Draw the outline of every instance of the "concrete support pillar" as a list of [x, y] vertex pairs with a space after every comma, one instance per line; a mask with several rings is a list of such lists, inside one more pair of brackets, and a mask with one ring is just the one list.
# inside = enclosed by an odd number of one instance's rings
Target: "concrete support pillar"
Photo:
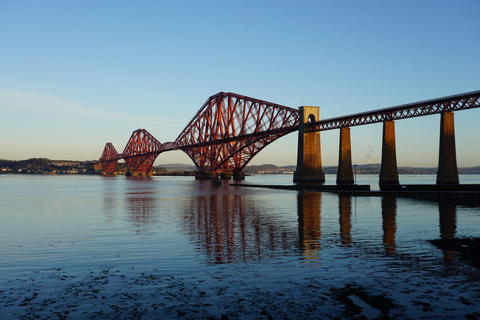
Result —
[[459, 184], [459, 180], [456, 157], [455, 139], [454, 126], [454, 116], [453, 112], [443, 112], [441, 116], [440, 137], [439, 158], [436, 184]]
[[220, 176], [221, 180], [231, 180], [232, 178], [233, 172], [231, 171], [225, 171], [221, 172]]
[[217, 178], [220, 174], [217, 172], [201, 171], [197, 171], [195, 175], [195, 179], [198, 180], [211, 180]]
[[234, 171], [233, 174], [233, 180], [236, 181], [240, 181], [245, 180], [245, 173], [241, 171]]
[[293, 181], [299, 185], [306, 184], [310, 185], [319, 184], [323, 184], [325, 181], [325, 176], [322, 168], [321, 159], [320, 136], [320, 132], [305, 132], [305, 127], [308, 122], [316, 122], [319, 118], [319, 107], [311, 107], [303, 106], [299, 108], [300, 121], [299, 126], [298, 145], [297, 166]]
[[340, 130], [339, 156], [338, 165], [337, 177], [336, 181], [338, 185], [354, 185], [354, 179], [353, 175], [351, 154], [351, 150], [350, 127], [341, 127]]
[[398, 171], [396, 157], [395, 129], [395, 124], [393, 120], [388, 120], [383, 122], [383, 131], [382, 154], [382, 158], [379, 185], [381, 190], [385, 185], [398, 185], [399, 183]]

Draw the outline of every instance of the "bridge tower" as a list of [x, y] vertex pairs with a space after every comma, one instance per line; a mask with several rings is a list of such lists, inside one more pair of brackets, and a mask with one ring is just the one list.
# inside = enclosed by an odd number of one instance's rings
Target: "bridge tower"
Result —
[[322, 168], [321, 157], [320, 135], [320, 131], [309, 132], [307, 129], [309, 123], [312, 123], [319, 120], [319, 107], [305, 106], [299, 107], [299, 125], [297, 165], [293, 180], [297, 184], [302, 185], [309, 184], [307, 185], [323, 184], [325, 181], [325, 176]]

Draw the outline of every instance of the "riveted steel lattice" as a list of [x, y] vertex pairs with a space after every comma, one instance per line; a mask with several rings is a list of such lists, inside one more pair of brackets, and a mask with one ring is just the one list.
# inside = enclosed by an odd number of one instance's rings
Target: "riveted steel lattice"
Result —
[[119, 156], [116, 150], [112, 144], [113, 143], [106, 143], [104, 150], [100, 159], [101, 166], [102, 170], [102, 172], [112, 174], [116, 172], [116, 168], [119, 157]]
[[139, 129], [133, 132], [122, 154], [122, 156], [125, 160], [128, 172], [132, 173], [137, 172], [149, 172], [152, 170], [153, 164], [156, 158], [161, 151], [162, 145], [157, 139], [144, 129]]
[[226, 170], [241, 171], [254, 156], [270, 143], [283, 136], [298, 129], [299, 117], [299, 111], [296, 109], [232, 93], [221, 92], [209, 98], [185, 128], [175, 141], [175, 147], [184, 151], [193, 161], [199, 170], [209, 171]]
[[308, 132], [329, 130], [344, 127], [348, 127], [383, 122], [389, 120], [396, 120], [436, 114], [448, 111], [455, 111], [476, 108], [480, 107], [480, 90], [472, 92], [429, 100], [387, 108], [339, 117], [318, 121], [309, 125], [304, 130]]

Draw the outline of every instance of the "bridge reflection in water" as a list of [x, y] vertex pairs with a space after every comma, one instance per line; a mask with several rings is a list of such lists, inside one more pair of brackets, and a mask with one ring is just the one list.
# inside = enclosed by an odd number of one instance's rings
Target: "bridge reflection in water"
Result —
[[396, 232], [396, 213], [397, 205], [395, 197], [382, 197], [381, 208], [382, 206], [382, 216], [383, 238], [383, 243], [386, 255], [396, 255], [396, 244], [395, 240]]
[[308, 260], [312, 260], [319, 261], [319, 254], [321, 239], [321, 192], [310, 192], [306, 191], [304, 192], [299, 192], [297, 197], [299, 240], [299, 246], [303, 253], [304, 257]]
[[340, 229], [341, 243], [344, 245], [350, 245], [352, 241], [351, 235], [352, 223], [351, 225], [352, 205], [352, 196], [339, 195], [339, 202], [340, 224]]
[[[158, 196], [159, 181], [151, 178], [131, 178], [126, 193], [125, 203], [131, 225], [139, 233], [150, 232], [162, 218], [158, 216], [160, 208], [171, 207], [180, 218], [183, 230], [197, 250], [203, 254], [209, 263], [221, 263], [244, 262], [281, 257], [290, 254], [300, 254], [306, 264], [320, 264], [322, 244], [326, 243], [338, 246], [361, 247], [364, 240], [361, 233], [352, 233], [352, 212], [354, 196], [338, 194], [338, 237], [331, 230], [325, 230], [322, 240], [322, 196], [327, 196], [319, 192], [309, 191], [297, 192], [297, 213], [295, 221], [291, 219], [291, 212], [282, 212], [282, 208], [272, 208], [261, 201], [254, 201], [250, 192], [245, 189], [236, 189], [224, 184], [218, 188], [213, 187], [209, 181], [194, 181], [195, 187], [187, 198], [182, 195], [181, 202], [173, 204], [169, 201], [163, 201]], [[383, 235], [382, 244], [385, 256], [397, 256], [396, 234], [397, 230], [397, 201], [406, 201], [391, 197], [381, 197], [381, 207], [382, 231]], [[455, 237], [456, 229], [456, 205], [452, 204], [439, 203], [439, 229], [440, 239], [451, 239]], [[111, 220], [118, 206], [110, 197], [104, 197], [104, 208], [107, 218]], [[456, 252], [443, 249], [445, 266], [452, 266], [455, 262]], [[332, 212], [326, 213], [330, 219]], [[422, 201], [409, 199], [408, 201]]]
[[224, 184], [221, 188], [228, 190], [213, 190], [218, 192], [207, 192], [211, 183], [207, 181], [196, 181], [206, 187], [207, 191], [198, 195], [185, 203], [182, 214], [187, 231], [195, 245], [206, 255], [209, 262], [220, 263], [259, 260], [274, 255], [279, 255], [296, 247], [296, 234], [292, 224], [287, 224], [273, 214], [267, 214], [268, 208], [258, 204], [250, 198], [240, 194], [228, 192], [229, 186]]
[[[439, 219], [440, 235], [440, 239], [444, 240], [447, 239], [452, 239], [455, 237], [456, 229], [456, 205], [449, 203], [445, 203], [439, 206]], [[443, 250], [444, 258], [444, 264], [447, 266], [452, 266], [455, 264], [456, 252], [452, 250], [445, 249]]]

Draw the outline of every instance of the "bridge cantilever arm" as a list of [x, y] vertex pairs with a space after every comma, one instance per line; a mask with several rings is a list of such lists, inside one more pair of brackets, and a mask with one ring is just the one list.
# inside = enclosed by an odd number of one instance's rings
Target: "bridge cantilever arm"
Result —
[[[298, 126], [288, 128], [273, 130], [266, 132], [261, 132], [255, 135], [251, 135], [251, 139], [241, 148], [232, 153], [229, 157], [223, 160], [217, 167], [221, 167], [225, 163], [231, 158], [240, 153], [245, 149], [254, 144], [264, 139], [271, 139], [266, 143], [265, 143], [260, 147], [256, 150], [255, 155], [259, 152], [269, 144], [278, 138], [295, 131], [298, 131], [299, 127]], [[238, 168], [240, 171], [243, 170], [251, 159], [251, 157], [248, 161], [244, 162], [242, 166]]]
[[190, 143], [183, 145], [177, 142], [175, 144], [175, 149], [202, 147], [210, 145], [214, 145], [233, 142], [240, 140], [251, 140], [253, 141], [266, 136], [281, 133], [287, 134], [298, 130], [299, 129], [298, 125], [289, 127], [270, 130], [266, 131], [256, 132], [253, 133], [234, 136], [218, 139], [205, 141], [197, 143]]
[[147, 156], [155, 154], [159, 154], [163, 152], [174, 150], [176, 150], [179, 148], [175, 147], [174, 142], [168, 142], [163, 144], [162, 144], [160, 148], [156, 150], [150, 152], [146, 152], [139, 154], [126, 155], [120, 154], [116, 157], [119, 159], [123, 159], [134, 158], [140, 156]]

